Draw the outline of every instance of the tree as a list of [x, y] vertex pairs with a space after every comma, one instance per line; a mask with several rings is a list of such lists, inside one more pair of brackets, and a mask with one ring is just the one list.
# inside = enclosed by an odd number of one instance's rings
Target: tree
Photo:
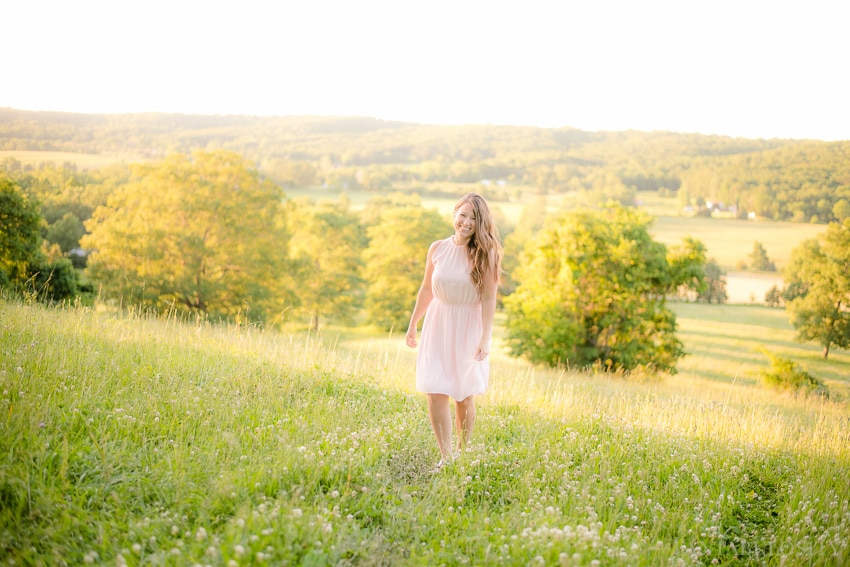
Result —
[[451, 222], [434, 210], [415, 205], [390, 206], [382, 202], [378, 221], [367, 228], [369, 243], [363, 255], [365, 263], [364, 278], [367, 282], [365, 304], [370, 322], [387, 330], [395, 328], [405, 329], [424, 273], [428, 248], [432, 242], [451, 235]]
[[61, 250], [66, 253], [71, 250], [78, 247], [80, 240], [85, 233], [85, 229], [81, 221], [78, 216], [71, 212], [66, 212], [60, 219], [48, 227], [47, 234], [47, 238], [48, 242], [58, 244]]
[[697, 301], [709, 303], [722, 303], [727, 300], [726, 283], [724, 279], [725, 273], [720, 267], [714, 258], [710, 258], [706, 263], [704, 267], [704, 277], [705, 287], [698, 295]]
[[13, 181], [4, 175], [0, 175], [0, 285], [9, 284], [20, 284], [26, 281], [30, 275], [30, 266], [40, 262], [42, 241], [41, 230], [44, 222], [39, 212], [39, 204], [28, 198]]
[[765, 248], [759, 241], [754, 242], [753, 250], [749, 256], [752, 263], [752, 269], [759, 271], [768, 271], [773, 272], [777, 270], [774, 264], [768, 257]]
[[677, 292], [694, 293], [698, 295], [704, 292], [707, 288], [705, 267], [706, 246], [700, 241], [691, 237], [684, 237], [681, 244], [672, 247], [668, 250], [667, 257], [669, 268], [669, 275], [672, 285]]
[[675, 314], [666, 307], [665, 296], [683, 285], [701, 286], [700, 268], [706, 261], [695, 242], [684, 245], [676, 258], [668, 258], [667, 247], [652, 240], [648, 230], [651, 220], [646, 214], [619, 206], [611, 206], [600, 212], [589, 211], [564, 213], [551, 218], [527, 247], [518, 271], [519, 285], [514, 293], [505, 299], [507, 341], [512, 354], [525, 356], [534, 363], [582, 367], [597, 365], [610, 370], [630, 370], [641, 367], [674, 373], [676, 360], [684, 355], [681, 342], [677, 339]]
[[847, 199], [841, 199], [836, 202], [832, 209], [832, 215], [836, 218], [838, 222], [843, 222], [845, 219], [850, 218], [850, 201]]
[[294, 283], [288, 272], [288, 239], [283, 212], [283, 194], [279, 187], [264, 179], [240, 156], [229, 151], [197, 152], [190, 157], [175, 154], [158, 163], [135, 166], [133, 180], [113, 193], [106, 206], [97, 208], [86, 226], [90, 232], [80, 244], [91, 252], [88, 263], [89, 274], [100, 286], [106, 297], [159, 310], [174, 308], [184, 311], [233, 319], [267, 320], [292, 305]]
[[309, 162], [282, 160], [277, 159], [272, 161], [264, 167], [264, 170], [279, 184], [285, 188], [294, 188], [314, 186], [318, 184], [317, 167]]
[[502, 265], [504, 273], [502, 280], [501, 291], [504, 297], [511, 294], [517, 285], [512, 275], [518, 266], [525, 246], [535, 233], [543, 227], [546, 215], [547, 204], [545, 195], [539, 195], [534, 198], [534, 203], [523, 208], [517, 227], [514, 231], [507, 235], [500, 231], [504, 239], [504, 257]]
[[350, 210], [350, 201], [344, 198], [337, 202], [323, 201], [315, 204], [305, 199], [289, 201], [287, 218], [292, 236], [290, 253], [297, 266], [298, 280], [298, 292], [302, 312], [309, 314], [311, 330], [318, 330], [321, 317], [332, 316], [343, 322], [351, 322], [362, 300], [361, 278], [362, 254], [365, 244], [365, 235], [357, 215]]
[[782, 295], [782, 291], [777, 287], [779, 286], [774, 285], [766, 292], [765, 297], [765, 304], [769, 307], [777, 307], [781, 306], [784, 300]]
[[823, 243], [817, 239], [805, 241], [793, 250], [785, 275], [787, 286], [784, 294], [791, 321], [798, 333], [797, 339], [803, 342], [816, 342], [823, 347], [823, 357], [828, 358], [830, 348], [837, 347], [845, 349], [850, 348], [850, 219], [846, 219], [843, 224], [831, 223], [822, 237]]

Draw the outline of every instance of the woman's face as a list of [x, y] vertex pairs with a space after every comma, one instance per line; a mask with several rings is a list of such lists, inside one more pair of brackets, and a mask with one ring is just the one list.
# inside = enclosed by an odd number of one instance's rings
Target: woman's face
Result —
[[475, 234], [477, 227], [477, 220], [474, 213], [474, 209], [471, 203], [466, 202], [457, 209], [454, 214], [454, 225], [456, 237], [465, 244]]

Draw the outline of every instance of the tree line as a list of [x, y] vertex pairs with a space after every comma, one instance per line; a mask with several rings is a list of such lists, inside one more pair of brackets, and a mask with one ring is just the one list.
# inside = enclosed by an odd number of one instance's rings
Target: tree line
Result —
[[[452, 219], [422, 205], [419, 196], [396, 193], [375, 196], [359, 211], [345, 198], [329, 202], [285, 198], [284, 191], [237, 153], [221, 151], [171, 155], [163, 159], [93, 176], [88, 181], [104, 190], [99, 203], [90, 200], [91, 215], [83, 221], [85, 232], [77, 244], [89, 253], [83, 275], [96, 289], [100, 299], [115, 305], [164, 312], [179, 312], [208, 319], [274, 326], [292, 324], [317, 328], [321, 323], [370, 324], [385, 330], [404, 328], [422, 276], [429, 243], [452, 234]], [[605, 321], [586, 316], [587, 331], [575, 339], [600, 348], [598, 352], [588, 349], [581, 365], [604, 356], [607, 367], [630, 368], [641, 365], [672, 371], [679, 352], [672, 346], [668, 357], [658, 361], [647, 347], [627, 356], [615, 354], [630, 334], [637, 340], [674, 341], [671, 314], [663, 305], [666, 295], [680, 284], [698, 286], [704, 258], [698, 243], [692, 256], [666, 251], [665, 245], [655, 244], [651, 265], [644, 260], [639, 248], [651, 241], [647, 229], [649, 217], [619, 206], [600, 212], [610, 218], [589, 228], [584, 237], [599, 242], [595, 233], [607, 225], [606, 244], [590, 255], [594, 277], [615, 280], [622, 261], [630, 260], [635, 267], [619, 282], [621, 299], [636, 292], [641, 303], [653, 303], [641, 335], [619, 327], [634, 321], [642, 311], [629, 302], [630, 312]], [[7, 176], [3, 192], [16, 197], [27, 229], [30, 254], [44, 224], [28, 194]], [[534, 231], [518, 230], [504, 222], [509, 265], [524, 269], [526, 250], [534, 240]], [[582, 281], [574, 292], [587, 299], [595, 294], [598, 309], [618, 310], [623, 303], [603, 300], [603, 294], [614, 288], [599, 288], [597, 279]], [[515, 293], [535, 294], [535, 288], [546, 288], [547, 282], [511, 276]], [[56, 203], [76, 192], [67, 183], [52, 193]], [[607, 258], [636, 238], [624, 258]], [[572, 354], [562, 353], [556, 358], [537, 360], [556, 365]], [[20, 272], [10, 272], [10, 281], [30, 275], [22, 265]], [[601, 326], [607, 330], [604, 346], [597, 339]], [[29, 188], [38, 187], [38, 179], [29, 180]], [[610, 271], [606, 277], [599, 270], [603, 265]], [[525, 341], [520, 332], [513, 341]], [[680, 268], [684, 257], [689, 268]], [[26, 250], [16, 256], [25, 259]]]
[[678, 196], [681, 205], [709, 215], [716, 204], [744, 218], [751, 213], [766, 219], [818, 223], [841, 222], [850, 215], [850, 142], [748, 139], [665, 132], [589, 132], [567, 128], [555, 129], [503, 126], [431, 126], [364, 118], [207, 116], [155, 114], [87, 115], [0, 109], [0, 149], [74, 151], [131, 155], [157, 159], [169, 154], [226, 149], [247, 157], [261, 172], [286, 189], [322, 186], [384, 193], [394, 191], [426, 193], [441, 190], [441, 184], [505, 180], [504, 196], [520, 191], [574, 195], [585, 205], [594, 206], [615, 200], [627, 206], [634, 204], [637, 191], [657, 191], [667, 196]]
[[[452, 233], [451, 219], [423, 206], [417, 194], [392, 193], [375, 196], [359, 211], [344, 197], [333, 202], [286, 198], [285, 191], [238, 153], [221, 150], [211, 152], [176, 153], [159, 160], [80, 175], [72, 169], [44, 169], [38, 176], [3, 174], [0, 204], [3, 222], [0, 244], [0, 285], [32, 289], [54, 300], [71, 295], [82, 282], [57, 241], [43, 247], [44, 237], [63, 234], [58, 227], [83, 225], [82, 234], [64, 245], [85, 253], [84, 283], [104, 301], [161, 312], [180, 312], [209, 319], [271, 326], [369, 323], [383, 329], [403, 329], [424, 270], [425, 252], [431, 242]], [[672, 249], [651, 239], [649, 215], [611, 201], [605, 207], [571, 210], [548, 216], [536, 202], [527, 207], [517, 227], [504, 223], [506, 257], [503, 290], [507, 340], [512, 352], [541, 364], [591, 366], [629, 370], [640, 367], [675, 373], [675, 362], [684, 355], [668, 300], [678, 296], [714, 297], [711, 263], [701, 242], [688, 238]], [[846, 348], [850, 332], [846, 319], [847, 280], [834, 276], [848, 267], [847, 223], [830, 225], [827, 248], [808, 243], [807, 253], [793, 262], [792, 282], [797, 282], [786, 297], [806, 339]], [[818, 327], [826, 308], [835, 322], [828, 332]], [[74, 203], [83, 220], [69, 210], [61, 215], [62, 203]], [[41, 210], [57, 219], [48, 226]], [[806, 275], [811, 270], [825, 275], [816, 280]]]

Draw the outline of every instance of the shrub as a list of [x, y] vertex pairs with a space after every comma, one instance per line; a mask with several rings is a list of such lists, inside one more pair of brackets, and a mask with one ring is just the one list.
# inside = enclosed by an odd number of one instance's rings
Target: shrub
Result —
[[777, 307], [782, 306], [784, 300], [782, 291], [774, 284], [768, 291], [765, 295], [765, 304], [770, 307]]
[[806, 372], [789, 359], [771, 353], [765, 350], [764, 354], [771, 360], [771, 368], [759, 372], [762, 383], [771, 388], [797, 393], [812, 394], [828, 397], [828, 389], [822, 381]]
[[39, 301], [60, 301], [74, 298], [79, 292], [79, 280], [78, 275], [70, 260], [66, 258], [62, 258], [51, 261], [46, 261], [29, 268], [33, 275], [26, 285]]

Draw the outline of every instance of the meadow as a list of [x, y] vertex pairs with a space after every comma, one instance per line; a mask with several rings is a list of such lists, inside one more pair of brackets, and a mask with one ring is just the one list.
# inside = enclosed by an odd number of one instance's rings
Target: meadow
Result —
[[74, 165], [79, 170], [89, 170], [99, 169], [122, 162], [129, 163], [135, 163], [145, 161], [144, 157], [139, 154], [94, 154], [73, 152], [55, 151], [0, 150], [0, 161], [9, 158], [16, 160], [23, 166], [37, 167], [43, 164], [53, 164], [57, 166], [61, 166], [66, 163]]
[[768, 256], [780, 272], [788, 263], [791, 251], [803, 241], [816, 238], [826, 230], [826, 225], [757, 220], [716, 219], [712, 218], [662, 216], [656, 218], [651, 231], [654, 239], [669, 246], [680, 243], [683, 234], [701, 241], [706, 245], [709, 257], [713, 257], [724, 270], [730, 271], [736, 269], [738, 262], [752, 263], [749, 257], [756, 242], [762, 243]]
[[846, 390], [850, 355], [837, 351], [810, 372], [823, 376], [836, 394], [829, 399], [791, 396], [761, 387], [754, 373], [765, 362], [757, 347], [777, 348], [810, 365], [816, 362], [816, 349], [795, 344], [782, 311], [752, 306], [675, 305], [688, 356], [676, 376], [627, 378], [596, 373], [534, 368], [493, 350], [491, 391], [480, 398], [474, 444], [451, 466], [433, 474], [438, 456], [422, 396], [413, 390], [413, 351], [403, 346], [402, 336], [375, 335], [362, 330], [326, 330], [321, 334], [294, 334], [135, 313], [116, 314], [83, 307], [52, 308], [0, 302], [0, 563], [20, 565], [714, 565], [846, 565], [850, 560], [850, 429]]

